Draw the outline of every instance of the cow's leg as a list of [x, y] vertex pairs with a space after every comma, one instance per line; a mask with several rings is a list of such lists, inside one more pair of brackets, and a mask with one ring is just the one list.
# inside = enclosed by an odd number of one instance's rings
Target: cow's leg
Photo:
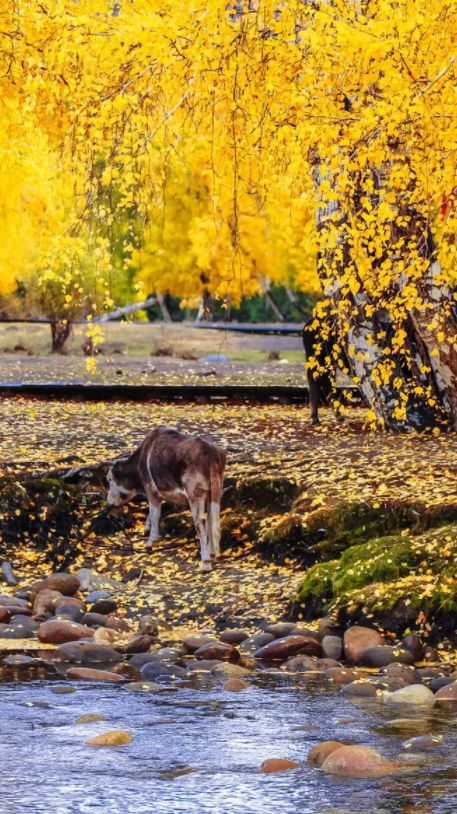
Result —
[[311, 415], [311, 420], [313, 424], [319, 423], [318, 412], [319, 392], [319, 388], [318, 381], [314, 377], [312, 371], [308, 371], [307, 377], [308, 381], [309, 403]]
[[195, 526], [200, 543], [201, 561], [201, 571], [212, 571], [211, 554], [208, 539], [208, 520], [206, 508], [206, 501], [204, 497], [189, 497], [189, 502]]
[[147, 547], [151, 547], [158, 538], [159, 536], [159, 525], [161, 510], [161, 501], [149, 486], [146, 491], [149, 507], [149, 514], [145, 526], [145, 530], [149, 530], [149, 534], [147, 543]]

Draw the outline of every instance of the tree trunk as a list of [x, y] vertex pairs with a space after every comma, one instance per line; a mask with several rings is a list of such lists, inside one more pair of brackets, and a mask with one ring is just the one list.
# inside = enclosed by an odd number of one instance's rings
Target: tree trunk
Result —
[[65, 349], [65, 345], [71, 333], [72, 325], [72, 320], [55, 318], [51, 318], [50, 323], [51, 328], [52, 348], [52, 353], [63, 353]]
[[[323, 248], [318, 263], [321, 275], [326, 281], [325, 290], [332, 327], [337, 337], [335, 356], [343, 347], [350, 366], [349, 373], [362, 392], [377, 420], [386, 430], [400, 432], [410, 429], [423, 430], [443, 421], [444, 415], [453, 426], [457, 412], [457, 399], [455, 391], [455, 374], [457, 370], [457, 356], [452, 344], [437, 348], [438, 331], [432, 335], [428, 326], [430, 322], [430, 303], [437, 313], [449, 296], [442, 284], [436, 284], [437, 271], [433, 271], [436, 264], [431, 261], [429, 273], [423, 284], [423, 298], [426, 308], [407, 316], [403, 322], [394, 326], [388, 313], [370, 298], [361, 281], [351, 290], [343, 284], [344, 272], [351, 260], [347, 238], [346, 227], [348, 220], [337, 200], [329, 202], [321, 199], [317, 217], [317, 224]], [[401, 353], [392, 353], [391, 335], [400, 328], [404, 334], [404, 346]], [[424, 223], [418, 218], [412, 218], [415, 239], [419, 247], [424, 243]], [[314, 172], [317, 190], [323, 178], [319, 162], [315, 163]], [[355, 200], [348, 203], [357, 212], [359, 202]], [[375, 192], [371, 203], [374, 209], [377, 204]]]
[[166, 297], [161, 293], [157, 291], [157, 300], [159, 304], [164, 322], [172, 322], [171, 316], [166, 302]]

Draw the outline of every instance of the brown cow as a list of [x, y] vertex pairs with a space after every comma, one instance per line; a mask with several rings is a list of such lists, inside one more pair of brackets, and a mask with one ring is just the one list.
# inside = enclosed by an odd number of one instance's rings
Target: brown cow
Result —
[[188, 500], [200, 543], [202, 570], [212, 571], [211, 559], [220, 556], [220, 503], [222, 491], [226, 456], [224, 451], [203, 438], [188, 436], [178, 431], [161, 427], [149, 433], [141, 444], [131, 455], [122, 457], [114, 462], [107, 475], [109, 487], [108, 504], [121, 506], [138, 494], [146, 494], [149, 505], [149, 515], [145, 530], [149, 530], [148, 547], [158, 539], [161, 506], [164, 501], [184, 503]]

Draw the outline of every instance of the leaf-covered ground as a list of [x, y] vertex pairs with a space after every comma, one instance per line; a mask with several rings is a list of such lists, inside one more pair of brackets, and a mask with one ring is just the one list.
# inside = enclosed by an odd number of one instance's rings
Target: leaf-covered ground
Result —
[[[227, 491], [222, 523], [226, 537], [225, 553], [215, 572], [208, 577], [198, 573], [198, 551], [188, 514], [165, 517], [163, 538], [151, 555], [145, 550], [142, 528], [146, 510], [139, 504], [121, 514], [122, 523], [102, 532], [91, 524], [91, 494], [83, 495], [78, 507], [82, 536], [72, 565], [86, 565], [123, 582], [118, 586], [127, 612], [138, 607], [156, 612], [164, 622], [174, 626], [221, 627], [229, 620], [241, 625], [286, 615], [304, 577], [310, 605], [318, 598], [324, 609], [343, 597], [346, 608], [363, 601], [367, 614], [391, 607], [399, 598], [435, 596], [441, 570], [448, 569], [439, 583], [445, 586], [438, 598], [449, 608], [457, 587], [457, 528], [452, 522], [457, 497], [456, 435], [392, 436], [364, 430], [364, 410], [351, 409], [345, 422], [338, 425], [326, 410], [320, 427], [310, 425], [307, 408], [286, 406], [157, 404], [64, 402], [16, 398], [0, 402], [2, 433], [0, 440], [0, 475], [22, 482], [30, 472], [100, 462], [135, 446], [152, 426], [165, 425], [209, 436], [228, 450]], [[20, 578], [31, 580], [48, 569], [44, 553], [32, 545], [32, 537], [7, 552]], [[282, 504], [265, 486], [265, 479], [284, 478], [290, 493]], [[44, 527], [49, 508], [41, 507], [37, 525]], [[21, 515], [23, 507], [17, 496], [11, 513]], [[102, 507], [100, 495], [96, 499], [97, 512]], [[442, 514], [447, 505], [452, 509], [450, 516]], [[310, 616], [305, 606], [299, 613]], [[412, 602], [416, 617], [420, 609]]]

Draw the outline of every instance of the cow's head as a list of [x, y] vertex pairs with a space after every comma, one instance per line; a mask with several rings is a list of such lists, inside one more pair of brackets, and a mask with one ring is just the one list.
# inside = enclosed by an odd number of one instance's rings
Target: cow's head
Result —
[[109, 505], [121, 506], [128, 502], [141, 491], [138, 487], [137, 480], [132, 472], [127, 458], [121, 458], [114, 462], [107, 473], [108, 489], [107, 501]]

